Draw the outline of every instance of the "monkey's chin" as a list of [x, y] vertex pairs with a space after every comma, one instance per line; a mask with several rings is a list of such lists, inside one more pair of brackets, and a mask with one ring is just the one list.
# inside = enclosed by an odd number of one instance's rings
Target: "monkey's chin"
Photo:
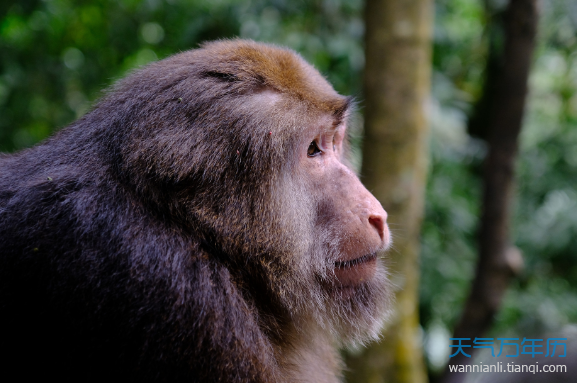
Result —
[[376, 253], [371, 253], [355, 259], [346, 261], [338, 261], [334, 263], [335, 286], [344, 296], [347, 291], [352, 292], [356, 287], [373, 279], [375, 275], [378, 265]]

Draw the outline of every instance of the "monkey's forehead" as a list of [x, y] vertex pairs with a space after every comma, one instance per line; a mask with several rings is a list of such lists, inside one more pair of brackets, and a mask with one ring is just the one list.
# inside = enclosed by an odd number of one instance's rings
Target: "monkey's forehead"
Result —
[[350, 99], [338, 94], [321, 74], [298, 54], [292, 50], [269, 44], [259, 43], [249, 40], [233, 39], [235, 40], [222, 40], [203, 44], [200, 49], [185, 52], [167, 59], [181, 65], [192, 65], [200, 67], [200, 71], [215, 73], [237, 81], [244, 82], [255, 87], [267, 87], [310, 104], [323, 111], [337, 114], [342, 113], [349, 107]]

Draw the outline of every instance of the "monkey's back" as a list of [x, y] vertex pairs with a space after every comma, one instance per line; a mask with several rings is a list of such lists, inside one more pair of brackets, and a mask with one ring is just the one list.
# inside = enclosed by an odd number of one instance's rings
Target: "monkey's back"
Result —
[[[91, 151], [62, 152], [69, 137], [80, 138], [87, 135], [72, 131], [63, 133], [41, 145], [14, 155], [0, 157], [0, 340], [0, 370], [4, 376], [3, 381], [37, 381], [53, 378], [59, 381], [190, 381], [268, 381], [273, 381], [274, 367], [271, 348], [258, 326], [255, 313], [239, 292], [227, 268], [207, 253], [191, 233], [180, 232], [160, 216], [142, 206]], [[75, 142], [77, 146], [91, 147], [92, 143]], [[91, 129], [81, 124], [67, 129]]]

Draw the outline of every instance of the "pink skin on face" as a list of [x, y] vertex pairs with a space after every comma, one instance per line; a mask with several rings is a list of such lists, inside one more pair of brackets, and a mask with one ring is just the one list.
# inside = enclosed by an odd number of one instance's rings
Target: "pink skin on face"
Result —
[[337, 287], [344, 289], [351, 288], [373, 278], [378, 266], [377, 253], [390, 245], [390, 233], [386, 222], [387, 214], [375, 197], [364, 187], [354, 172], [342, 162], [343, 143], [346, 126], [331, 127], [331, 121], [328, 117], [321, 126], [310, 130], [307, 143], [302, 143], [300, 151], [300, 163], [312, 185], [318, 185], [311, 190], [323, 190], [329, 205], [335, 207], [328, 214], [328, 225], [338, 228], [338, 232], [342, 234], [339, 241], [338, 257], [334, 262], [334, 272]]

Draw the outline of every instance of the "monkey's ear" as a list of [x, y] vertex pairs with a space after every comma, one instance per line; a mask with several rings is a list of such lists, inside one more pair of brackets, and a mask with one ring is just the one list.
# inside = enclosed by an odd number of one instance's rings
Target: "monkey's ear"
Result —
[[346, 121], [350, 116], [352, 111], [356, 109], [356, 102], [352, 96], [346, 96], [342, 104], [337, 106], [333, 111], [333, 115], [335, 118], [335, 125], [339, 125]]

